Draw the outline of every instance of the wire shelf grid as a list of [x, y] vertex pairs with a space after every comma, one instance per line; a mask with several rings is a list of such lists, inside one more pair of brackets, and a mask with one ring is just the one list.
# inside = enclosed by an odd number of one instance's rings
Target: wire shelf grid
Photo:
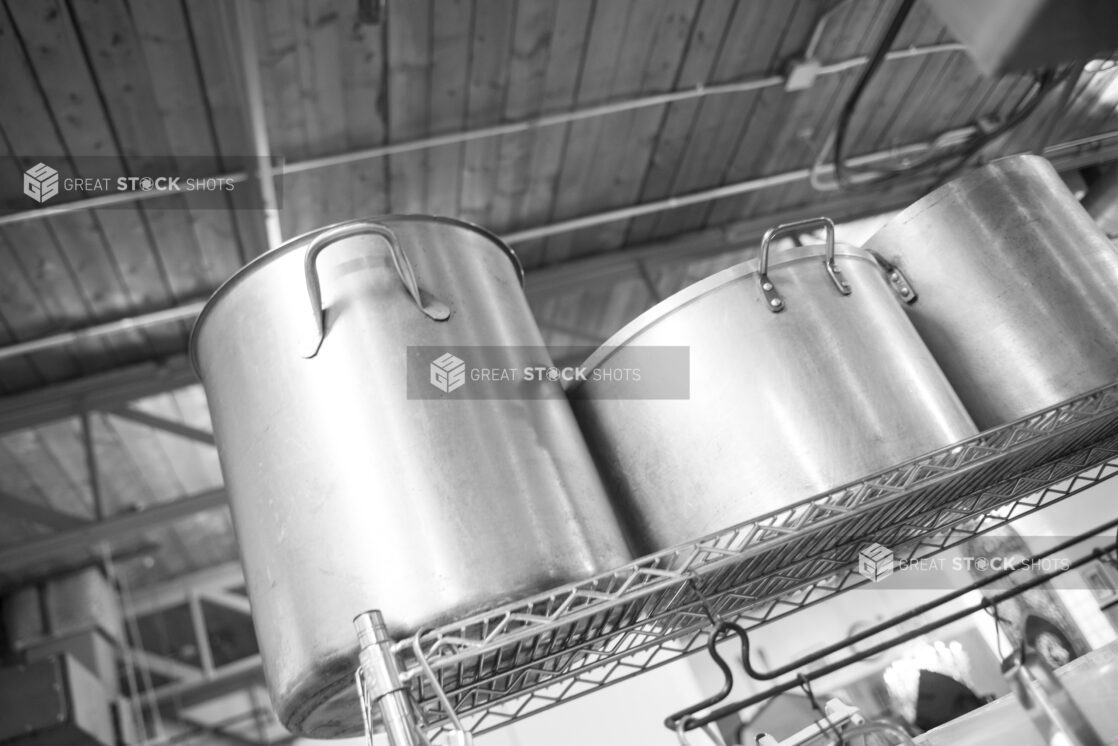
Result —
[[[713, 619], [729, 619], [751, 629], [868, 582], [857, 571], [858, 552], [872, 541], [892, 548], [897, 559], [915, 560], [937, 553], [1118, 475], [1118, 383], [840, 488], [582, 582], [568, 585], [421, 633], [418, 642], [429, 668], [456, 713], [473, 733], [482, 733], [636, 675], [703, 648]], [[419, 716], [434, 737], [447, 727], [447, 711], [415, 654], [416, 641], [409, 637], [394, 646]]]

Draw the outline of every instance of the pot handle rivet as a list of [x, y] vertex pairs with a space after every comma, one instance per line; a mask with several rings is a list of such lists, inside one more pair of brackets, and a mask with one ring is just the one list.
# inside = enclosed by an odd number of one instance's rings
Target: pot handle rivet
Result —
[[325, 248], [343, 239], [359, 235], [378, 235], [386, 241], [396, 271], [405, 288], [417, 306], [432, 320], [445, 321], [451, 316], [450, 308], [445, 304], [422, 293], [418, 286], [414, 271], [395, 234], [386, 226], [368, 220], [345, 224], [325, 231], [316, 236], [309, 245], [304, 258], [304, 270], [308, 295], [315, 327], [315, 335], [303, 356], [311, 359], [318, 353], [325, 336], [325, 311], [322, 307], [321, 288], [316, 263], [318, 257]]
[[912, 284], [902, 270], [875, 251], [867, 248], [866, 250], [881, 269], [888, 283], [900, 300], [907, 304], [912, 304], [917, 301], [918, 296]]

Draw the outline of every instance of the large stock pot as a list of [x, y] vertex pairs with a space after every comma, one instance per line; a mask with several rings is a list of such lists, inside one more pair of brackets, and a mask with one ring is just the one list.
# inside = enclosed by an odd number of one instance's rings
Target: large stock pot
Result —
[[[743, 263], [700, 281], [654, 307], [617, 333], [586, 361], [586, 368], [640, 368], [648, 346], [678, 345], [690, 347], [690, 399], [638, 400], [625, 398], [625, 383], [590, 374], [568, 391], [576, 414], [606, 479], [635, 551], [647, 553], [676, 545], [767, 513], [976, 434], [975, 426], [905, 315], [873, 259], [856, 247], [835, 245], [831, 221], [820, 219], [779, 227], [765, 236], [759, 260]], [[821, 224], [826, 227], [827, 245], [788, 249], [770, 263], [769, 244], [777, 233]]]
[[515, 367], [551, 364], [522, 292], [520, 267], [511, 251], [493, 236], [463, 222], [415, 216], [353, 221], [294, 239], [251, 263], [222, 287], [203, 311], [192, 336], [192, 357], [205, 385], [236, 527], [265, 671], [278, 716], [288, 729], [318, 738], [358, 734], [363, 727], [354, 686], [357, 646], [352, 619], [365, 610], [380, 609], [393, 636], [622, 565], [630, 558], [588, 451], [559, 386], [551, 398], [475, 398], [452, 384], [455, 366], [446, 364], [441, 389], [421, 379], [422, 396], [409, 395], [408, 346], [489, 345], [491, 360], [470, 362]]
[[918, 296], [905, 309], [979, 426], [988, 430], [1118, 380], [1118, 253], [1106, 235], [1081, 206], [1048, 161], [1038, 156], [1024, 155], [997, 160], [935, 190], [894, 217], [864, 245], [906, 274]]

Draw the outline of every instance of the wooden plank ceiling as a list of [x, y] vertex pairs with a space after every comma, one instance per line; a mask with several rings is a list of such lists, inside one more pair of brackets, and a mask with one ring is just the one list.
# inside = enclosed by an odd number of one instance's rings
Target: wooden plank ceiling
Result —
[[[356, 0], [249, 0], [271, 154], [292, 164], [312, 158], [547, 115], [637, 97], [780, 74], [804, 51], [821, 15], [833, 9], [815, 51], [822, 63], [850, 60], [870, 53], [900, 0], [672, 0], [388, 0], [381, 24], [361, 23]], [[642, 108], [504, 135], [287, 174], [282, 180], [281, 224], [285, 237], [365, 213], [416, 212], [457, 216], [503, 233], [807, 167], [827, 137], [862, 68], [820, 76], [808, 90], [788, 91], [781, 85]], [[201, 177], [242, 169], [250, 147], [237, 33], [229, 3], [218, 0], [4, 0], [0, 5], [0, 201], [5, 213], [30, 209], [18, 173], [42, 159], [70, 176], [97, 177], [160, 171]], [[264, 247], [260, 215], [249, 209], [209, 210], [183, 194], [0, 226], [0, 346], [202, 299]], [[929, 181], [854, 195], [819, 194], [804, 180], [520, 243], [515, 246], [529, 273], [738, 225], [829, 210], [846, 216], [874, 213], [915, 197]], [[885, 62], [851, 124], [850, 153], [870, 153], [920, 141], [1007, 112], [1029, 87], [1025, 77], [983, 78], [963, 52], [954, 51]], [[99, 413], [92, 424], [110, 514], [197, 491], [220, 480], [212, 448]], [[599, 341], [653, 303], [717, 266], [677, 259], [650, 273], [532, 298], [534, 310], [557, 352]], [[0, 491], [86, 518], [93, 510], [76, 419], [0, 437]], [[127, 332], [0, 361], [0, 396], [183, 351], [188, 328], [181, 324]], [[1084, 77], [1066, 102], [1053, 97], [1001, 152], [1024, 148], [1053, 121], [1049, 142], [1062, 142], [1118, 128], [1116, 77], [1106, 72]], [[161, 575], [174, 575], [233, 554], [227, 518], [221, 511], [150, 538], [175, 549], [161, 554]], [[146, 401], [142, 407], [172, 420], [209, 427], [204, 401], [196, 386]], [[895, 48], [953, 41], [922, 1], [905, 23]], [[43, 530], [27, 522], [0, 520], [0, 543], [19, 542]], [[239, 195], [228, 208], [248, 206]]]
[[[608, 0], [412, 0], [388, 3], [380, 25], [360, 24], [357, 0], [276, 0], [250, 2], [272, 155], [288, 163], [632, 98], [781, 73], [804, 50], [821, 14], [837, 4], [815, 53], [824, 62], [852, 59], [871, 51], [898, 0], [771, 0], [767, 2]], [[821, 76], [808, 90], [789, 92], [782, 87], [688, 100], [494, 137], [289, 174], [282, 181], [282, 229], [289, 236], [364, 213], [423, 212], [461, 217], [504, 233], [810, 165], [861, 69]], [[79, 177], [161, 172], [207, 175], [237, 170], [252, 149], [247, 141], [236, 35], [228, 5], [212, 0], [62, 2], [58, 0], [6, 0], [0, 16], [0, 155], [6, 155], [0, 202], [28, 209], [16, 169], [40, 157]], [[203, 298], [263, 246], [254, 212], [206, 210], [183, 195], [2, 226], [0, 235], [0, 345]], [[965, 54], [957, 51], [886, 62], [852, 121], [850, 153], [870, 152], [914, 142], [1007, 110], [1027, 89], [1024, 76], [983, 79]], [[796, 183], [520, 243], [515, 248], [529, 270], [737, 221], [826, 203], [803, 179]], [[157, 329], [125, 331], [102, 340], [0, 363], [0, 393], [10, 393], [182, 349], [186, 328]], [[1084, 80], [1052, 142], [1098, 132], [1114, 125], [1109, 75]], [[904, 48], [952, 40], [925, 4], [918, 2], [894, 46]], [[862, 196], [865, 210], [883, 195]]]

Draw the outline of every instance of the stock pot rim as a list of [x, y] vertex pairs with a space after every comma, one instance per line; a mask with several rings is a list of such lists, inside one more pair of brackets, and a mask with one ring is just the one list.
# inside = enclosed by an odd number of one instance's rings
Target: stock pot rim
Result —
[[228, 278], [213, 292], [194, 321], [188, 342], [188, 356], [195, 374], [201, 379], [201, 373], [197, 358], [197, 347], [203, 324], [210, 314], [212, 309], [245, 278], [266, 264], [306, 243], [311, 238], [328, 230], [349, 224], [372, 221], [382, 223], [433, 222], [469, 230], [487, 239], [504, 252], [512, 263], [520, 285], [524, 284], [524, 272], [522, 264], [512, 248], [507, 245], [499, 236], [476, 224], [456, 218], [418, 214], [386, 214], [352, 219], [314, 229], [295, 236], [249, 261]]
[[[704, 278], [670, 296], [639, 315], [613, 334], [587, 357], [581, 366], [589, 370], [599, 367], [615, 354], [617, 349], [625, 346], [642, 331], [682, 308], [735, 281], [756, 277], [759, 271], [759, 258], [752, 258]], [[769, 271], [790, 265], [799, 264], [825, 257], [827, 247], [823, 244], [811, 244], [778, 250], [769, 264]], [[879, 268], [872, 256], [859, 247], [844, 243], [835, 243], [835, 257], [862, 261]], [[576, 379], [565, 389], [568, 393], [578, 388], [583, 382]]]

